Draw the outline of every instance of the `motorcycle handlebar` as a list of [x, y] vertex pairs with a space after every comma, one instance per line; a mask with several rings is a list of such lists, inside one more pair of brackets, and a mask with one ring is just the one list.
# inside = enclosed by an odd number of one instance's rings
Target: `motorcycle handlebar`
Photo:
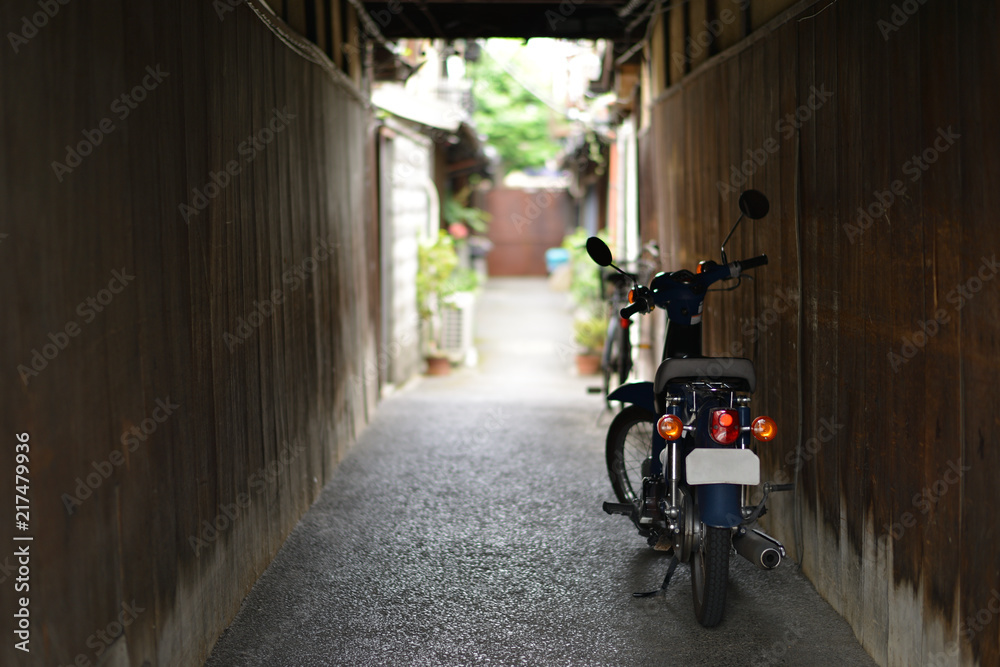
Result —
[[735, 262], [738, 266], [740, 271], [743, 271], [768, 264], [768, 258], [766, 254], [763, 254], [755, 257]]
[[637, 299], [635, 302], [625, 307], [620, 310], [620, 316], [624, 319], [630, 319], [632, 315], [646, 311], [646, 305], [643, 299]]

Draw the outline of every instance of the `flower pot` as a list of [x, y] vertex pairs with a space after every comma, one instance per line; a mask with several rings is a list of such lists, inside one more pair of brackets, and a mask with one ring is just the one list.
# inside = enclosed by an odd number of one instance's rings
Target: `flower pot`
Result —
[[577, 370], [579, 375], [593, 375], [598, 373], [600, 369], [601, 357], [599, 354], [578, 354], [576, 357]]
[[426, 357], [427, 365], [426, 375], [438, 375], [438, 376], [450, 374], [451, 366], [450, 360], [446, 357], [429, 356]]

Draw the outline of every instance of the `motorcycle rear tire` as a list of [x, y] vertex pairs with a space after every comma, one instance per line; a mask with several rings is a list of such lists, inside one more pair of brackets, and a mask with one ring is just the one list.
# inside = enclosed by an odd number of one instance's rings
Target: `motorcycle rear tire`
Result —
[[692, 577], [692, 589], [695, 615], [700, 624], [705, 627], [714, 627], [720, 623], [724, 614], [731, 544], [731, 529], [723, 527], [702, 526], [701, 550], [694, 554], [691, 561]]
[[652, 435], [655, 424], [655, 415], [642, 408], [632, 405], [624, 408], [614, 419], [609, 428], [606, 443], [606, 462], [610, 480], [618, 501], [622, 503], [631, 503], [637, 506], [641, 502], [642, 480], [648, 469], [652, 453]]

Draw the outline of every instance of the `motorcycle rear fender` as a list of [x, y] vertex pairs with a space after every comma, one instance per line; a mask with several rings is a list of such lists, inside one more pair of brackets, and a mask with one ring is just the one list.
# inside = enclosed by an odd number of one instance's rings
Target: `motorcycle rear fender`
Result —
[[631, 403], [647, 410], [654, 415], [657, 414], [654, 397], [654, 387], [653, 382], [645, 381], [627, 383], [612, 391], [607, 397], [609, 401], [617, 401], [625, 403]]
[[740, 525], [743, 520], [741, 512], [741, 486], [737, 484], [707, 484], [695, 486], [701, 521], [707, 526], [720, 527], [734, 527]]

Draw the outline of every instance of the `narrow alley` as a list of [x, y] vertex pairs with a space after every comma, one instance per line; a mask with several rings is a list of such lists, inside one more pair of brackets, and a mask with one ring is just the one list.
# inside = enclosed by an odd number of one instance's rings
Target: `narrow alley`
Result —
[[310, 665], [852, 665], [874, 665], [845, 623], [788, 560], [772, 572], [760, 571], [733, 555], [726, 620], [715, 630], [705, 630], [693, 618], [689, 571], [682, 565], [665, 597], [634, 599], [630, 593], [658, 587], [669, 560], [646, 546], [625, 517], [604, 515], [599, 505], [612, 496], [603, 460], [604, 429], [596, 423], [603, 401], [585, 390], [596, 378], [575, 377], [570, 357], [559, 358], [560, 347], [570, 336], [570, 313], [565, 293], [551, 292], [543, 279], [492, 279], [487, 285], [477, 313], [481, 359], [478, 369], [462, 369], [445, 378], [425, 378], [383, 402], [377, 415], [249, 594], [231, 627], [223, 634], [207, 664], [211, 667]]
[[[295, 667], [301, 665], [759, 665], [1000, 666], [1000, 426], [1000, 260], [1000, 123], [1000, 0], [186, 0], [115, 1], [3, 0], [0, 69], [0, 429], [5, 435], [0, 492], [7, 502], [0, 534], [0, 667]], [[673, 535], [685, 560], [664, 596], [633, 598], [661, 584], [670, 559], [604, 502], [615, 501], [655, 541]], [[579, 375], [586, 360], [633, 382], [611, 412], [600, 375]], [[741, 530], [757, 521], [786, 551], [779, 568], [766, 572], [728, 551], [775, 558], [780, 549]], [[765, 493], [778, 486], [763, 517], [747, 504]], [[595, 269], [608, 254], [629, 278]]]

